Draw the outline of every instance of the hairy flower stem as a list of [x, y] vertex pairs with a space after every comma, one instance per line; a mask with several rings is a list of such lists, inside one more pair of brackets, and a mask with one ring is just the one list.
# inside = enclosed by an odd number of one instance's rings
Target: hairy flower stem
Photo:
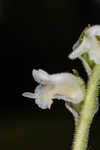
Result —
[[72, 150], [86, 150], [87, 147], [88, 137], [90, 125], [91, 125], [94, 114], [94, 109], [95, 111], [97, 97], [98, 89], [98, 85], [100, 81], [100, 63], [99, 65], [95, 65], [95, 66], [92, 73], [91, 74], [90, 78], [89, 79], [87, 90], [84, 102], [80, 116], [76, 129], [76, 132], [74, 137], [73, 146]]

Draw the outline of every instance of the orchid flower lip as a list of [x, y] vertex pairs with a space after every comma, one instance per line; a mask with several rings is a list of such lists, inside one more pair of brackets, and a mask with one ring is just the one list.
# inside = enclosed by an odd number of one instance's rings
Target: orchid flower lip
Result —
[[83, 100], [84, 94], [83, 90], [84, 92], [83, 80], [81, 78], [77, 77], [70, 73], [63, 73], [51, 74], [51, 75], [46, 72], [42, 70], [41, 69], [37, 70], [34, 69], [32, 72], [33, 77], [36, 82], [40, 84], [36, 87], [34, 93], [27, 92], [23, 93], [23, 96], [26, 97], [30, 98], [35, 99], [35, 103], [41, 108], [43, 109], [50, 108], [53, 102], [53, 99], [62, 99], [62, 100], [74, 103], [78, 103]]

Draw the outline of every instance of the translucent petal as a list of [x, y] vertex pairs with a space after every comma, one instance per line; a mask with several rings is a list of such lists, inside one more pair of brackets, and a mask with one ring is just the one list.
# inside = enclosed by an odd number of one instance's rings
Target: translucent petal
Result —
[[[83, 40], [81, 44], [75, 49], [74, 48], [72, 53], [71, 51], [71, 55], [70, 53], [68, 57], [71, 59], [73, 59], [77, 58], [83, 54], [87, 52], [88, 52], [89, 48], [88, 50], [89, 46], [89, 45], [86, 39], [87, 38], [83, 38]], [[74, 45], [74, 47], [75, 47], [75, 46]]]
[[32, 74], [34, 78], [35, 81], [42, 84], [46, 84], [49, 83], [49, 74], [46, 72], [42, 70], [41, 69], [37, 70], [34, 69], [32, 72]]
[[21, 95], [28, 98], [30, 98], [35, 99], [36, 97], [37, 96], [33, 93], [29, 92], [25, 92]]
[[40, 108], [44, 109], [49, 108], [50, 110], [51, 104], [54, 102], [52, 101], [53, 95], [53, 88], [50, 86], [46, 86], [48, 85], [44, 86], [40, 85], [36, 87], [35, 94], [36, 95], [35, 102]]

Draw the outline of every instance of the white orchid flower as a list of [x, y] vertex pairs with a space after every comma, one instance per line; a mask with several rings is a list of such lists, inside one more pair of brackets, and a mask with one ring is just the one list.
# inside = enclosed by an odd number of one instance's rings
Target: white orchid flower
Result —
[[49, 108], [50, 110], [51, 104], [54, 102], [51, 100], [56, 99], [61, 99], [65, 101], [66, 102], [70, 102], [75, 104], [79, 103], [84, 99], [84, 95], [85, 89], [83, 80], [79, 77], [77, 77], [70, 73], [65, 73], [55, 74], [51, 75], [46, 72], [42, 70], [33, 70], [32, 73], [33, 76], [35, 81], [39, 83], [40, 85], [37, 86], [34, 93], [26, 92], [22, 94], [25, 98], [26, 97], [30, 98], [35, 99], [35, 102], [40, 108], [45, 109]]
[[100, 64], [100, 25], [94, 25], [96, 26], [91, 26], [89, 27], [84, 31], [85, 33], [83, 37], [83, 39], [78, 39], [81, 40], [81, 43], [78, 42], [74, 44], [73, 49], [73, 51], [69, 56], [70, 59], [74, 59], [81, 56], [82, 54], [87, 53], [88, 53], [89, 56], [91, 60], [93, 60], [96, 64]]

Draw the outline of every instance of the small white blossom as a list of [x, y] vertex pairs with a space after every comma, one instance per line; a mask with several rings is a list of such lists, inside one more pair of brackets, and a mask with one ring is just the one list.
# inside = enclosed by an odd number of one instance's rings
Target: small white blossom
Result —
[[56, 98], [57, 99], [62, 99], [62, 100], [70, 102], [75, 104], [81, 102], [83, 100], [84, 96], [84, 83], [82, 79], [73, 75], [74, 74], [69, 73], [65, 73], [55, 74], [51, 75], [46, 72], [42, 70], [33, 70], [32, 74], [34, 78], [35, 81], [39, 83], [39, 84], [36, 88], [34, 92], [34, 93], [27, 92], [23, 93], [23, 96], [30, 98], [35, 99], [35, 103], [41, 108], [43, 109], [50, 108], [53, 102], [52, 100]]
[[85, 33], [85, 34], [80, 44], [78, 43], [80, 42], [75, 43], [75, 45], [73, 47], [73, 51], [69, 56], [70, 59], [74, 59], [81, 56], [82, 54], [87, 53], [88, 53], [89, 56], [91, 60], [93, 60], [96, 64], [100, 64], [100, 40], [97, 39], [98, 36], [100, 39], [100, 25], [94, 25], [96, 26], [91, 26], [87, 28], [88, 29], [84, 31]]

